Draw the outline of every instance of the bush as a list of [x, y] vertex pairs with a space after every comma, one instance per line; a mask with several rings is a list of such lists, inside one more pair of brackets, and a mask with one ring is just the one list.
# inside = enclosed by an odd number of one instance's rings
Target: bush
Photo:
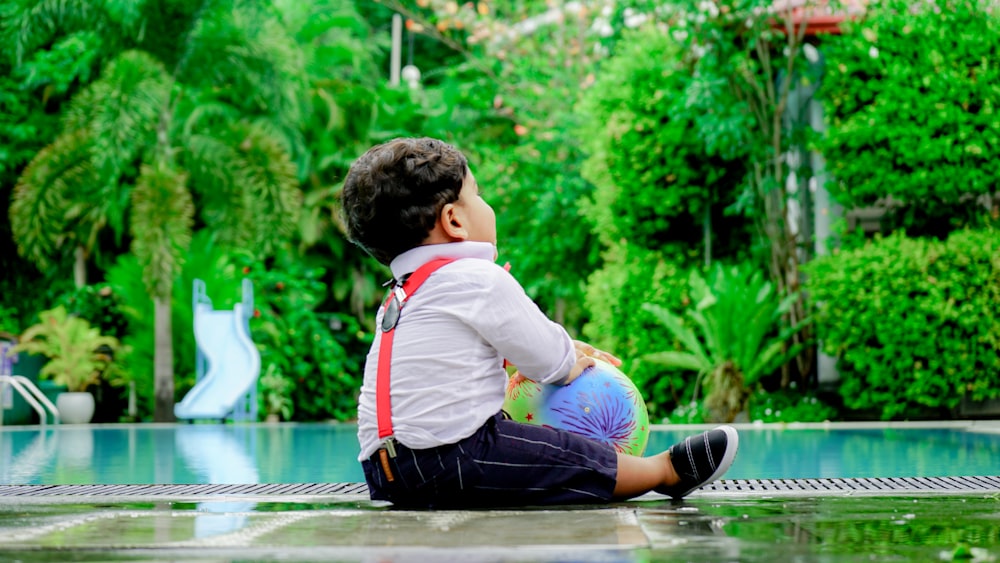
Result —
[[[361, 385], [363, 363], [372, 335], [362, 331], [357, 320], [349, 314], [317, 312], [316, 308], [327, 294], [327, 287], [321, 280], [324, 273], [321, 268], [310, 268], [292, 255], [279, 253], [275, 263], [267, 267], [261, 264], [245, 265], [243, 271], [254, 283], [255, 310], [250, 325], [253, 339], [261, 355], [261, 373], [269, 377], [261, 383], [264, 395], [285, 394], [290, 400], [290, 411], [284, 416], [298, 421], [345, 420], [356, 418], [356, 396]], [[276, 395], [269, 400], [280, 402]]]
[[582, 111], [590, 118], [582, 136], [589, 141], [590, 156], [584, 168], [584, 176], [596, 185], [594, 201], [587, 211], [595, 226], [595, 233], [605, 247], [622, 242], [650, 249], [661, 249], [668, 243], [681, 242], [700, 251], [706, 207], [713, 211], [712, 223], [717, 255], [723, 253], [746, 232], [726, 232], [743, 228], [741, 220], [723, 216], [722, 209], [733, 204], [743, 175], [743, 167], [708, 154], [689, 111], [684, 108], [689, 77], [681, 67], [678, 47], [671, 38], [654, 27], [626, 36], [618, 46], [619, 51], [608, 63], [582, 104]]
[[1000, 318], [995, 311], [1000, 300], [1000, 232], [995, 230], [975, 231], [956, 231], [944, 243], [935, 239], [907, 239], [903, 233], [876, 239], [863, 247], [823, 257], [807, 265], [807, 289], [817, 308], [817, 331], [825, 352], [837, 357], [841, 379], [840, 392], [848, 409], [878, 410], [883, 419], [921, 416], [956, 407], [964, 395], [975, 401], [1000, 397]]
[[584, 209], [602, 249], [603, 266], [588, 277], [585, 304], [591, 316], [583, 331], [588, 340], [621, 356], [626, 362], [623, 368], [643, 391], [652, 417], [666, 417], [676, 403], [690, 398], [696, 376], [638, 360], [642, 354], [674, 347], [674, 340], [640, 307], [647, 302], [678, 310], [683, 309], [689, 268], [704, 257], [703, 227], [707, 209], [711, 215], [714, 256], [735, 255], [747, 232], [742, 219], [725, 215], [723, 210], [735, 201], [737, 188], [742, 178], [742, 167], [709, 155], [690, 116], [691, 112], [684, 107], [689, 76], [681, 66], [678, 47], [669, 36], [652, 26], [630, 34], [615, 46], [617, 53], [607, 62], [580, 106], [587, 123], [579, 136], [588, 140], [589, 157], [583, 168], [584, 177], [595, 185], [593, 199]]
[[690, 397], [697, 374], [665, 368], [652, 362], [641, 361], [640, 357], [648, 353], [669, 348], [674, 345], [673, 337], [658, 324], [650, 314], [642, 310], [643, 304], [650, 302], [680, 310], [686, 305], [687, 271], [671, 258], [676, 254], [658, 252], [628, 245], [624, 245], [605, 252], [605, 266], [592, 274], [588, 280], [586, 302], [591, 312], [590, 320], [584, 328], [585, 338], [599, 348], [610, 351], [623, 359], [622, 371], [634, 381], [646, 400], [651, 418], [667, 416], [675, 404]]
[[862, 18], [843, 23], [844, 34], [823, 39], [828, 65], [820, 97], [824, 100], [829, 121], [828, 135], [820, 145], [835, 181], [830, 187], [831, 193], [846, 206], [870, 205], [889, 195], [907, 205], [894, 226], [904, 226], [912, 235], [931, 233], [942, 236], [957, 226], [977, 224], [982, 218], [982, 208], [972, 203], [970, 197], [993, 193], [1000, 182], [1000, 91], [996, 86], [1000, 78], [1000, 13], [985, 0], [950, 0], [914, 3], [907, 0], [891, 0], [871, 4]]

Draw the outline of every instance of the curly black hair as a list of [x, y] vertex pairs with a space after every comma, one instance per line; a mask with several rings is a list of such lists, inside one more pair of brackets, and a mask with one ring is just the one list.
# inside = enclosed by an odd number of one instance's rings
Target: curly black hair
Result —
[[467, 159], [461, 152], [445, 142], [430, 138], [398, 138], [370, 149], [353, 163], [347, 175], [341, 197], [343, 214], [349, 238], [381, 263], [388, 264], [398, 255], [421, 244], [430, 233], [444, 205], [457, 201], [468, 169]]

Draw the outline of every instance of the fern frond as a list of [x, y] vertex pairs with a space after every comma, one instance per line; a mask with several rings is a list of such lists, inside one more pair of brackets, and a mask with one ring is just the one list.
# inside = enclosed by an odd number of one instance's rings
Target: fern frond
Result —
[[71, 233], [68, 227], [80, 212], [80, 208], [74, 205], [74, 195], [86, 191], [97, 179], [90, 160], [90, 138], [84, 130], [60, 135], [53, 143], [40, 151], [24, 170], [14, 190], [10, 210], [10, 218], [12, 229], [20, 254], [40, 268], [47, 268]]
[[131, 232], [133, 237], [132, 250], [144, 268], [144, 281], [151, 295], [157, 298], [168, 298], [171, 294], [173, 279], [180, 272], [184, 253], [190, 245], [193, 225], [194, 206], [186, 184], [186, 175], [175, 169], [161, 159], [149, 165], [143, 165], [132, 196], [133, 214], [131, 224]]
[[230, 101], [242, 103], [244, 111], [253, 114], [269, 114], [290, 125], [300, 121], [303, 96], [306, 88], [306, 76], [301, 52], [294, 39], [271, 10], [257, 2], [249, 0], [238, 0], [234, 2], [218, 2], [203, 11], [187, 41], [187, 54], [181, 62], [177, 75], [179, 81], [193, 86], [222, 88]]
[[669, 367], [677, 368], [700, 372], [706, 372], [710, 370], [712, 366], [703, 362], [699, 357], [689, 353], [672, 351], [645, 354], [641, 359]]
[[241, 154], [233, 141], [225, 137], [224, 129], [220, 131], [208, 131], [184, 137], [183, 165], [189, 173], [189, 186], [197, 196], [199, 217], [216, 235], [218, 242], [226, 247], [233, 248], [249, 247], [253, 238], [250, 232], [242, 227], [250, 213], [246, 208], [247, 199], [243, 195], [243, 188], [239, 174]]
[[670, 333], [675, 338], [684, 346], [686, 350], [694, 355], [703, 364], [710, 364], [711, 360], [694, 332], [683, 325], [681, 318], [665, 308], [655, 304], [645, 303], [641, 307], [652, 314]]
[[246, 165], [240, 168], [242, 181], [249, 199], [252, 216], [248, 218], [246, 226], [254, 235], [254, 248], [258, 248], [266, 255], [270, 253], [285, 239], [289, 238], [296, 228], [302, 204], [302, 195], [298, 187], [297, 171], [288, 154], [283, 150], [279, 141], [258, 128], [251, 126], [246, 129], [244, 140], [239, 145], [242, 152], [242, 163]]
[[[154, 144], [157, 125], [168, 104], [172, 81], [161, 63], [143, 51], [125, 51], [107, 66], [100, 79], [87, 88], [93, 92], [92, 97], [100, 102], [87, 109], [78, 109], [73, 113], [85, 116], [80, 125], [88, 128], [92, 131], [95, 141], [94, 147], [95, 165], [107, 178], [115, 178], [121, 174], [122, 169], [144, 149]], [[89, 97], [83, 101], [91, 102]]]
[[240, 119], [240, 111], [232, 105], [220, 100], [211, 100], [209, 101], [197, 101], [186, 113], [187, 117], [183, 120], [182, 136], [186, 138], [196, 135], [198, 131], [214, 129], [221, 127], [226, 127]]
[[119, 38], [135, 38], [142, 35], [142, 15], [145, 1], [125, 0], [105, 0], [101, 2], [90, 0], [7, 0], [0, 3], [0, 48], [14, 66], [18, 66], [37, 49], [46, 45], [57, 36], [85, 30]]

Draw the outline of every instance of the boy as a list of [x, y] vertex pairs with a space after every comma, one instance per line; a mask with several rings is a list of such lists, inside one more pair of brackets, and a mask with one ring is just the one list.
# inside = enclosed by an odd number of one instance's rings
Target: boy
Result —
[[545, 384], [568, 384], [599, 357], [618, 365], [621, 361], [584, 343], [572, 340], [561, 326], [547, 319], [508, 272], [493, 262], [497, 259], [495, 213], [480, 195], [464, 155], [441, 140], [397, 139], [370, 149], [351, 166], [341, 197], [349, 238], [392, 270], [394, 287], [377, 316], [377, 332], [367, 359], [358, 412], [360, 456], [372, 500], [387, 500], [398, 506], [423, 508], [554, 504], [624, 500], [653, 490], [677, 498], [719, 478], [732, 464], [739, 441], [735, 430], [727, 425], [688, 439], [655, 456], [645, 458], [616, 453], [613, 447], [565, 431], [509, 421], [501, 411], [507, 379], [504, 363], [508, 359], [523, 375]]

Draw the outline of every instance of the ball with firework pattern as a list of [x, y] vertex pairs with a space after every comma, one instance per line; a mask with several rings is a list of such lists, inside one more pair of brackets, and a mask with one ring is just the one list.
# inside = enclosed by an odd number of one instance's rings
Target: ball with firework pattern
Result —
[[596, 365], [587, 369], [576, 379], [567, 386], [542, 385], [515, 373], [508, 381], [504, 406], [504, 410], [516, 421], [568, 430], [613, 446], [619, 452], [635, 455], [643, 455], [649, 436], [649, 419], [644, 400], [633, 382], [617, 368], [598, 359]]

